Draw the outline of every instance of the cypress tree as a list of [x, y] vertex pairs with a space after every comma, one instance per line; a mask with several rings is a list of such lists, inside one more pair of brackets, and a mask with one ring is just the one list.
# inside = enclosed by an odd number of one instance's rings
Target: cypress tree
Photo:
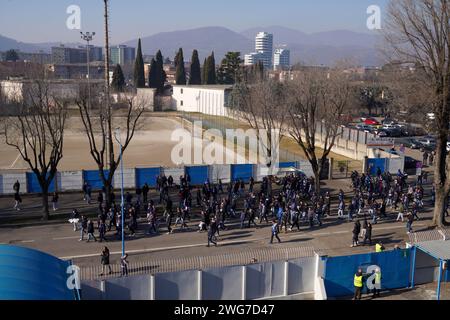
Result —
[[115, 68], [113, 73], [111, 87], [116, 91], [121, 92], [124, 90], [125, 84], [125, 78], [121, 67], [118, 63]]
[[206, 79], [206, 84], [211, 85], [217, 84], [216, 83], [216, 70], [215, 61], [214, 52], [212, 52], [211, 56], [208, 57], [207, 62], [207, 71], [205, 71]]
[[149, 87], [152, 88], [157, 88], [156, 70], [157, 69], [156, 64], [156, 60], [153, 58], [152, 57], [151, 64], [149, 72]]
[[176, 84], [179, 85], [186, 85], [187, 81], [186, 80], [186, 75], [184, 61], [184, 57], [182, 48], [180, 48], [177, 54], [175, 59], [176, 71]]
[[164, 89], [165, 82], [167, 77], [165, 72], [163, 68], [163, 57], [161, 51], [159, 50], [156, 55], [156, 67], [155, 76], [156, 84], [155, 82], [156, 88], [158, 93], [162, 93]]
[[192, 56], [191, 60], [190, 75], [189, 84], [192, 85], [198, 85], [202, 84], [201, 70], [200, 63], [197, 50], [194, 50]]
[[207, 58], [205, 58], [204, 61], [202, 72], [202, 84], [208, 84], [206, 83], [207, 79], [207, 73], [208, 65], [207, 61], [208, 62]]
[[144, 65], [141, 46], [141, 39], [139, 39], [137, 52], [134, 69], [134, 83], [136, 88], [144, 88], [145, 86], [145, 82]]

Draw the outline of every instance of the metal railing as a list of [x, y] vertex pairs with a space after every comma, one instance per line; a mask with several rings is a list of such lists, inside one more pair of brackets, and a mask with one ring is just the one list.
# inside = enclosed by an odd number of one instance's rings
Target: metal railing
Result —
[[[152, 259], [148, 261], [142, 261], [130, 262], [128, 266], [128, 276], [175, 272], [191, 270], [200, 270], [233, 266], [240, 266], [275, 261], [284, 261], [315, 256], [313, 247], [293, 247], [291, 248], [248, 250], [220, 255], [187, 257], [172, 259]], [[121, 268], [120, 264], [111, 264], [112, 274], [107, 274], [109, 270], [105, 270], [107, 273], [101, 276], [103, 269], [102, 265], [81, 267], [80, 276], [81, 280], [102, 280], [121, 277]]]

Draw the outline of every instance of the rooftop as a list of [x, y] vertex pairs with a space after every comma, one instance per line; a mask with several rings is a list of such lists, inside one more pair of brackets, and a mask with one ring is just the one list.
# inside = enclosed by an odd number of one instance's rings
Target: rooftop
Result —
[[217, 90], [225, 90], [230, 89], [230, 90], [234, 87], [231, 85], [173, 85], [173, 87], [187, 88], [198, 89]]
[[450, 260], [450, 241], [435, 240], [433, 241], [429, 241], [418, 243], [416, 245], [419, 249], [427, 253], [436, 259], [445, 260]]

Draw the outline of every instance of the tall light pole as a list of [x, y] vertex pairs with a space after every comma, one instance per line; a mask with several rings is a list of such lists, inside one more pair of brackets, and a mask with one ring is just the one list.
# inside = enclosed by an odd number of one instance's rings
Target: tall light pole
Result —
[[114, 152], [113, 147], [111, 122], [112, 122], [111, 116], [110, 95], [110, 78], [109, 74], [110, 60], [109, 37], [109, 0], [104, 0], [104, 18], [105, 40], [105, 102], [106, 106], [105, 110], [106, 114], [106, 145], [107, 163], [110, 170], [114, 160]]
[[89, 112], [91, 109], [91, 97], [90, 78], [90, 43], [95, 35], [95, 32], [85, 32], [87, 33], [80, 32], [81, 36], [82, 39], [87, 42], [87, 71], [88, 91], [88, 106]]
[[121, 141], [121, 135], [120, 128], [116, 128], [114, 135], [116, 140], [118, 143], [120, 147], [120, 154], [121, 174], [121, 224], [122, 244], [122, 256], [126, 255], [125, 254], [125, 250], [124, 229], [124, 183], [123, 166], [123, 162], [122, 155], [123, 147]]

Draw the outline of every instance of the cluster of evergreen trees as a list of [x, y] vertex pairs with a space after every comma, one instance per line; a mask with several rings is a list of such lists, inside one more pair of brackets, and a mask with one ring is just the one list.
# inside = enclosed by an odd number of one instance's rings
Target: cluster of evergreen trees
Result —
[[[189, 80], [186, 73], [183, 49], [181, 47], [175, 55], [174, 63], [176, 70], [175, 81], [177, 85], [203, 85], [226, 84], [234, 84], [244, 81], [251, 82], [264, 77], [264, 68], [262, 62], [249, 68], [245, 68], [241, 66], [242, 62], [239, 52], [228, 52], [217, 69], [213, 51], [204, 61], [202, 69], [199, 59], [198, 51], [194, 50], [191, 58], [190, 73]], [[151, 65], [148, 77], [149, 81], [148, 86], [156, 89], [159, 94], [163, 92], [167, 76], [163, 68], [164, 62], [161, 51], [158, 51], [155, 58], [151, 60]], [[139, 39], [135, 64], [134, 69], [134, 83], [136, 88], [144, 88], [146, 85], [144, 71], [144, 64], [141, 45], [141, 40]], [[118, 91], [122, 91], [125, 85], [125, 81], [121, 67], [117, 64], [113, 77], [112, 86]]]

